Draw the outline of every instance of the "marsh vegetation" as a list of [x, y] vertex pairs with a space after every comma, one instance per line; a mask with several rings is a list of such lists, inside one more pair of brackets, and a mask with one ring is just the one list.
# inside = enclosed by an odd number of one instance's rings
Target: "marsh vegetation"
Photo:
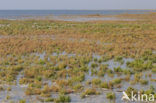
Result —
[[0, 20], [0, 86], [0, 102], [17, 102], [21, 103], [42, 102], [93, 102], [95, 101], [100, 103], [103, 102], [112, 101], [117, 103], [121, 102], [122, 91], [126, 91], [128, 93], [132, 90], [137, 91], [141, 91], [148, 94], [152, 93], [156, 96], [156, 25], [156, 21], [152, 18], [156, 17], [155, 13], [150, 14], [130, 15], [122, 15], [122, 16], [135, 18], [137, 19], [141, 18], [140, 15], [144, 15], [143, 21], [99, 21], [77, 22], [69, 21], [71, 22], [48, 20], [17, 20], [13, 21], [7, 20]]

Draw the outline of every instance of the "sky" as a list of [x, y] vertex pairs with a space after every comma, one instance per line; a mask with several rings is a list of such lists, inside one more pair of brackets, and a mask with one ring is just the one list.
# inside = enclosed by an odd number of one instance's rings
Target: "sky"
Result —
[[77, 10], [97, 10], [114, 9], [156, 9], [156, 0], [0, 0], [0, 10], [14, 10], [18, 9], [19, 10], [28, 9], [32, 10], [32, 9], [36, 10], [37, 9], [41, 10], [44, 9], [56, 9]]

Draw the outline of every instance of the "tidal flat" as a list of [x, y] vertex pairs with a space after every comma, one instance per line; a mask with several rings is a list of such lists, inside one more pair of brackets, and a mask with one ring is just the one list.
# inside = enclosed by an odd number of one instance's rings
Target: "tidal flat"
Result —
[[[99, 15], [74, 16], [74, 18], [78, 18], [82, 17], [83, 23], [76, 19], [45, 19], [36, 19], [34, 18], [18, 20], [0, 20], [0, 94], [0, 102], [5, 103], [62, 103], [66, 102], [77, 103], [124, 103], [128, 101], [121, 100], [123, 94], [121, 93], [124, 91], [128, 94], [133, 90], [136, 94], [138, 91], [142, 94], [153, 94], [156, 100], [156, 19], [156, 13], [150, 13], [146, 14], [125, 14], [109, 16], [112, 18], [121, 18], [116, 20], [108, 19], [107, 20], [101, 19], [86, 19], [89, 18], [102, 18], [105, 16]], [[129, 101], [128, 103], [138, 103]]]

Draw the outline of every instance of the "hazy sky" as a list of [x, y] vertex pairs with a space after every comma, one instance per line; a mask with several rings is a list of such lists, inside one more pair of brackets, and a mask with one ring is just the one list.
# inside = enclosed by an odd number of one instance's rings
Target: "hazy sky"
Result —
[[156, 0], [0, 0], [0, 9], [156, 9]]

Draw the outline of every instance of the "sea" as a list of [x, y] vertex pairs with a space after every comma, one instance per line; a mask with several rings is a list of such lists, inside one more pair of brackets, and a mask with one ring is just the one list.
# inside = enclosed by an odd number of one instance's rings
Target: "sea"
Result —
[[110, 15], [125, 14], [142, 14], [152, 12], [156, 12], [156, 10], [0, 10], [0, 19], [14, 19], [19, 17], [23, 17], [38, 16], [47, 16], [52, 15], [56, 16], [63, 15], [92, 15], [96, 14], [97, 16], [97, 14], [102, 15]]

